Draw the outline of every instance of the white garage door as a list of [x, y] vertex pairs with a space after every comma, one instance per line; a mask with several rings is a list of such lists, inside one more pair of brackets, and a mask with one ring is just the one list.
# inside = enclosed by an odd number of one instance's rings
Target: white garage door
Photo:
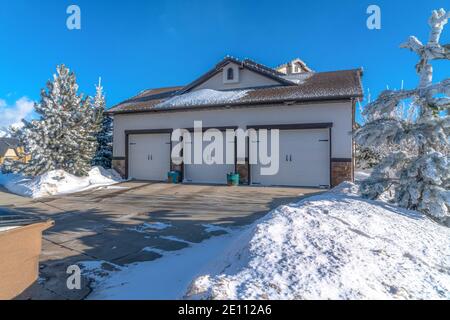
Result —
[[[222, 164], [208, 164], [204, 163], [205, 161], [201, 164], [194, 164], [194, 143], [185, 143], [184, 148], [190, 148], [191, 152], [191, 164], [185, 164], [184, 169], [184, 181], [190, 183], [219, 184], [227, 184], [227, 174], [235, 171], [235, 164], [226, 164], [226, 155], [227, 143], [229, 146], [229, 150], [233, 150], [233, 160], [234, 158], [234, 141], [225, 141], [225, 135], [224, 133], [223, 154], [223, 159]], [[210, 142], [203, 142], [202, 148], [203, 152]], [[211, 157], [216, 155], [214, 154], [207, 156], [207, 160], [212, 160]]]
[[[273, 175], [261, 175], [261, 164], [251, 165], [251, 176], [252, 184], [267, 185], [290, 186], [321, 187], [330, 185], [330, 150], [329, 133], [328, 129], [310, 129], [306, 130], [280, 130], [279, 153], [279, 170], [277, 174]], [[256, 143], [259, 151], [259, 141], [251, 141], [251, 143]], [[270, 142], [268, 148], [271, 153]]]
[[129, 172], [129, 178], [141, 180], [158, 181], [163, 181], [167, 180], [167, 174], [170, 169], [170, 134], [138, 134], [129, 136], [129, 160], [128, 164]]

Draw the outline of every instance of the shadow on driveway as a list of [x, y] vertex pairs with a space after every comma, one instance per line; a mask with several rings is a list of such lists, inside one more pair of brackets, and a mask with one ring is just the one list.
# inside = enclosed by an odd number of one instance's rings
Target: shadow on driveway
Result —
[[137, 262], [154, 260], [161, 257], [160, 252], [180, 250], [188, 246], [225, 233], [221, 228], [211, 228], [211, 225], [226, 228], [232, 228], [248, 225], [263, 216], [269, 211], [281, 205], [297, 201], [301, 198], [323, 192], [316, 189], [288, 188], [236, 187], [195, 185], [177, 185], [158, 183], [136, 182], [132, 181], [111, 188], [107, 188], [70, 195], [33, 200], [18, 198], [0, 190], [0, 206], [55, 219], [55, 226], [44, 234], [39, 280], [16, 299], [83, 299], [91, 292], [90, 281], [87, 277], [82, 277], [82, 290], [68, 290], [66, 284], [68, 266], [90, 261], [100, 261], [105, 272], [113, 271], [121, 266]]

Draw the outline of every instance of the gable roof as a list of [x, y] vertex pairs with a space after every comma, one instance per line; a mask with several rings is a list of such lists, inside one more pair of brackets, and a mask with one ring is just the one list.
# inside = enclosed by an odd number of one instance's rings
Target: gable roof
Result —
[[13, 138], [0, 138], [0, 157], [6, 156], [5, 155], [9, 149], [15, 149], [19, 147], [20, 143], [21, 142], [17, 139]]
[[[253, 105], [276, 104], [300, 102], [362, 98], [363, 94], [361, 81], [362, 69], [349, 70], [315, 73], [305, 73], [290, 76], [274, 74], [279, 78], [290, 84], [277, 86], [250, 88], [225, 91], [218, 91], [206, 89], [190, 92], [184, 87], [173, 87], [148, 90], [111, 108], [108, 112], [114, 114], [144, 112], [153, 112], [208, 108], [233, 107], [243, 107]], [[266, 67], [253, 66], [262, 69]]]
[[249, 59], [239, 60], [233, 57], [227, 56], [221, 61], [212, 69], [186, 86], [181, 91], [181, 93], [185, 93], [205, 82], [212, 77], [218, 73], [222, 71], [225, 66], [230, 63], [234, 63], [238, 65], [243, 68], [250, 70], [263, 76], [271, 79], [283, 85], [292, 85], [293, 83], [287, 80], [282, 77], [284, 74], [254, 61]]

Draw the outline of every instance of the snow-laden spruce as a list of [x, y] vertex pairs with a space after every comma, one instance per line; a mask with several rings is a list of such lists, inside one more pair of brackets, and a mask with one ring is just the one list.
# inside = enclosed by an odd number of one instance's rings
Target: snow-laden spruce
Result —
[[86, 176], [91, 168], [91, 163], [97, 149], [97, 141], [96, 136], [99, 130], [97, 111], [91, 106], [89, 98], [79, 94], [75, 75], [65, 65], [57, 66], [57, 72], [53, 77], [53, 81], [48, 81], [46, 90], [41, 90], [41, 102], [35, 105], [35, 110], [40, 118], [29, 122], [24, 121], [24, 127], [14, 133], [24, 145], [26, 150], [31, 156], [31, 161], [26, 164], [16, 162], [6, 167], [16, 173], [19, 172], [27, 176], [38, 176], [53, 170], [63, 170], [68, 173], [78, 176]]
[[[356, 144], [355, 153], [356, 165], [357, 169], [362, 170], [367, 170], [371, 169], [379, 163], [381, 158], [382, 158], [383, 150], [378, 149], [371, 146], [367, 146]], [[357, 123], [355, 128], [359, 129], [361, 126]]]
[[240, 235], [230, 247], [218, 256], [212, 265], [222, 265], [221, 271], [204, 272], [192, 284], [186, 295], [190, 299], [401, 299], [450, 299], [450, 229], [437, 223], [416, 211], [412, 211], [379, 201], [365, 199], [359, 196], [358, 186], [351, 183], [343, 183], [332, 191], [306, 199], [298, 203], [279, 207]]
[[92, 100], [92, 104], [97, 113], [98, 124], [100, 128], [100, 131], [97, 136], [97, 144], [98, 144], [95, 156], [93, 160], [93, 166], [100, 166], [104, 168], [111, 168], [112, 162], [112, 155], [113, 133], [113, 120], [111, 116], [105, 114], [106, 106], [106, 102], [105, 97], [103, 93], [103, 88], [101, 85], [101, 80], [100, 78], [99, 83], [96, 87], [96, 95]]
[[[433, 12], [429, 22], [431, 32], [427, 43], [423, 44], [415, 37], [411, 37], [400, 47], [410, 49], [419, 55], [420, 60], [416, 67], [420, 80], [418, 88], [412, 90], [388, 91], [382, 92], [377, 100], [367, 105], [363, 112], [367, 123], [356, 132], [356, 140], [359, 145], [389, 151], [384, 153], [382, 160], [374, 169], [372, 175], [362, 184], [362, 193], [372, 199], [382, 196], [388, 191], [394, 194], [393, 200], [403, 207], [420, 211], [444, 222], [450, 220], [450, 182], [449, 143], [450, 119], [448, 112], [450, 105], [450, 78], [436, 84], [432, 83], [433, 75], [432, 60], [450, 60], [450, 45], [440, 45], [439, 40], [442, 32], [450, 17], [450, 13], [441, 9]], [[406, 104], [408, 116], [402, 114]]]

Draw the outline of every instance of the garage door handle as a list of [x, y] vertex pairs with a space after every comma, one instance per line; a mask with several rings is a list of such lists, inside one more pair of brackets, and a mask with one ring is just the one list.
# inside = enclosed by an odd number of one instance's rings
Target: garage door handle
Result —
[[292, 155], [290, 155], [290, 157], [289, 161], [292, 162]]
[[286, 155], [286, 162], [290, 161], [289, 160], [288, 155]]

